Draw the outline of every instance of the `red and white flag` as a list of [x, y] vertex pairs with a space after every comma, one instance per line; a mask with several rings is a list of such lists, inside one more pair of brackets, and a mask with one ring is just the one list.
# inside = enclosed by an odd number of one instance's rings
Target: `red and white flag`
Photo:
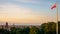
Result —
[[56, 8], [56, 3], [50, 8], [52, 9]]

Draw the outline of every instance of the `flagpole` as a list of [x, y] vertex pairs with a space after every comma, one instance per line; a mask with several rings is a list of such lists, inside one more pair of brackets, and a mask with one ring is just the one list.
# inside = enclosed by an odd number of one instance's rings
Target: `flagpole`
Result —
[[56, 34], [58, 34], [58, 0], [57, 1], [57, 9], [56, 7], [57, 11], [56, 14], [57, 12], [56, 19], [57, 17], [56, 29]]

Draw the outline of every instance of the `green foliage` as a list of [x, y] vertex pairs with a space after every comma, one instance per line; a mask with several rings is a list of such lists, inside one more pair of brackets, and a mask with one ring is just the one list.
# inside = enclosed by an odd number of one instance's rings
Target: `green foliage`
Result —
[[4, 29], [0, 29], [0, 34], [9, 34], [9, 31]]
[[[31, 26], [22, 28], [11, 27], [10, 30], [11, 31], [4, 29], [0, 29], [0, 34], [56, 34], [56, 23], [54, 22], [47, 22], [49, 23], [44, 23], [39, 26], [40, 27], [36, 26], [33, 26], [29, 27]], [[58, 22], [58, 30], [59, 34], [60, 34], [60, 31], [59, 33], [60, 29], [60, 22]]]
[[39, 30], [37, 27], [34, 26], [30, 28], [30, 34], [38, 34]]
[[29, 27], [25, 28], [18, 28], [12, 27], [10, 33], [11, 34], [29, 34]]
[[30, 28], [28, 27], [23, 29], [23, 34], [29, 34], [30, 30]]
[[60, 34], [60, 20], [58, 23], [58, 34]]
[[56, 34], [56, 23], [52, 22], [47, 22], [49, 23], [45, 23], [41, 25], [41, 30], [42, 30], [44, 34]]

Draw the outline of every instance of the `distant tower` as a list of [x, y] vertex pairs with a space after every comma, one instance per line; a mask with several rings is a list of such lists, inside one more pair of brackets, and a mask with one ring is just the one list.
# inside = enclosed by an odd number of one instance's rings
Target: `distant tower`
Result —
[[6, 22], [5, 28], [8, 29], [8, 22]]

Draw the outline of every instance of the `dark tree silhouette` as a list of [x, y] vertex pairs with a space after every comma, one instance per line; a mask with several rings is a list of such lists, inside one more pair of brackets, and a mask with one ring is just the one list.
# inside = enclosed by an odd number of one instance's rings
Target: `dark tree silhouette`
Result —
[[58, 34], [60, 34], [60, 21], [58, 21]]

